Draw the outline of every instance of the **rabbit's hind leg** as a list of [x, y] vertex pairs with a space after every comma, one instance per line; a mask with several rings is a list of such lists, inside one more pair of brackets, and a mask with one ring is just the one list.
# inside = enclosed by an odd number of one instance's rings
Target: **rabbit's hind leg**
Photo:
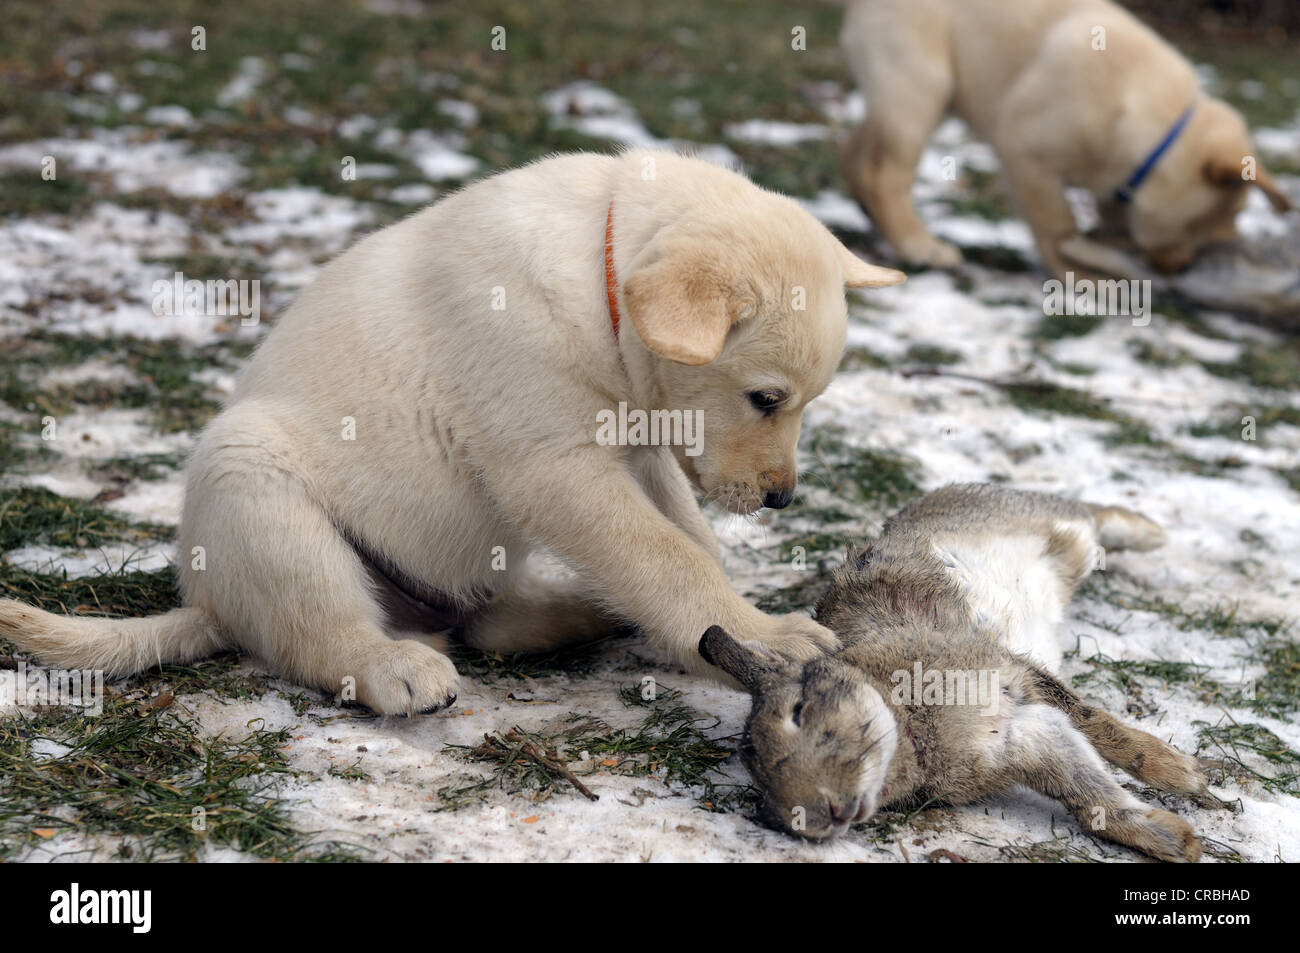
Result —
[[1010, 773], [1014, 781], [1062, 802], [1089, 832], [1169, 862], [1197, 862], [1202, 848], [1189, 822], [1175, 814], [1143, 803], [1115, 782], [1087, 739], [1059, 709], [1039, 704], [1028, 704], [1017, 707], [1007, 745]]
[[1088, 705], [1056, 678], [1041, 669], [1031, 672], [1031, 697], [1062, 711], [1105, 760], [1119, 767], [1138, 780], [1164, 791], [1197, 795], [1206, 792], [1206, 777], [1195, 759], [1148, 733], [1125, 725], [1105, 710]]
[[1156, 549], [1165, 543], [1167, 539], [1165, 532], [1158, 524], [1139, 513], [1124, 507], [1093, 504], [1087, 504], [1097, 528], [1098, 541], [1105, 549], [1145, 551]]

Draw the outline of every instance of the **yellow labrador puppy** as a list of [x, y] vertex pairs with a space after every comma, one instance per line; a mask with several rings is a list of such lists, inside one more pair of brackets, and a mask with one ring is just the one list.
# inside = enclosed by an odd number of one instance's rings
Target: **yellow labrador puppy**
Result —
[[[803, 615], [767, 616], [735, 594], [723, 573], [718, 544], [697, 504], [691, 484], [739, 514], [788, 504], [794, 491], [801, 410], [829, 384], [847, 334], [843, 288], [891, 285], [904, 275], [859, 261], [794, 201], [759, 189], [737, 173], [671, 153], [632, 152], [616, 157], [580, 154], [552, 158], [484, 180], [360, 242], [327, 266], [281, 318], [244, 371], [230, 404], [205, 428], [189, 465], [178, 552], [185, 608], [139, 620], [74, 619], [0, 601], [0, 634], [54, 665], [126, 673], [236, 645], [258, 655], [282, 675], [354, 697], [382, 714], [435, 710], [454, 701], [458, 673], [422, 634], [464, 624], [471, 644], [502, 651], [548, 648], [608, 632], [612, 620], [630, 620], [692, 668], [706, 670], [694, 647], [711, 624], [742, 632], [799, 661], [834, 643], [832, 634]], [[552, 583], [523, 565], [533, 549], [550, 550], [579, 574], [571, 584]]]
[[1065, 191], [1068, 184], [1087, 188], [1098, 197], [1106, 223], [1122, 223], [1135, 244], [1157, 268], [1168, 271], [1187, 266], [1200, 246], [1235, 236], [1234, 222], [1251, 184], [1263, 189], [1277, 210], [1286, 211], [1290, 203], [1254, 157], [1246, 125], [1234, 108], [1201, 92], [1193, 68], [1178, 52], [1122, 8], [1107, 0], [857, 0], [849, 3], [840, 40], [851, 69], [867, 98], [869, 117], [844, 144], [843, 170], [851, 190], [900, 257], [909, 264], [955, 267], [963, 261], [958, 249], [932, 235], [918, 216], [911, 197], [915, 168], [930, 134], [950, 110], [996, 148], [1046, 267], [1060, 276], [1067, 266], [1059, 248], [1078, 231]]

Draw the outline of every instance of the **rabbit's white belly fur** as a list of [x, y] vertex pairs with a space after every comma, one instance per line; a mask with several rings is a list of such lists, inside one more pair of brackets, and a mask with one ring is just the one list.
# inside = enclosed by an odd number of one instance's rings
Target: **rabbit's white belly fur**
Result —
[[1050, 561], [1045, 557], [1043, 537], [1025, 535], [973, 538], [968, 536], [936, 537], [932, 542], [934, 554], [966, 588], [967, 597], [978, 626], [987, 629], [1010, 650], [1030, 656], [1051, 671], [1058, 671], [1063, 656], [1057, 630], [1069, 595]]

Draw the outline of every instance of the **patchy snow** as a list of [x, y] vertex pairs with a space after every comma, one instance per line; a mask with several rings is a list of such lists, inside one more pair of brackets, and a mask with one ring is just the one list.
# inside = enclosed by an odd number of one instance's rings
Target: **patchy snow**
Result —
[[[909, 457], [925, 490], [961, 480], [990, 480], [1139, 508], [1166, 526], [1170, 542], [1156, 553], [1112, 555], [1106, 570], [1116, 589], [1196, 611], [1234, 605], [1240, 619], [1300, 618], [1300, 501], [1275, 470], [1300, 465], [1300, 427], [1274, 423], [1253, 440], [1192, 436], [1187, 428], [1257, 408], [1300, 405], [1296, 394], [1267, 393], [1209, 372], [1197, 362], [1228, 363], [1274, 334], [1222, 315], [1202, 314], [1209, 333], [1157, 311], [1145, 327], [1114, 317], [1081, 336], [1042, 341], [1032, 336], [1043, 317], [1044, 275], [971, 268], [961, 279], [935, 272], [914, 275], [905, 285], [850, 295], [849, 348], [867, 348], [892, 366], [841, 373], [807, 411], [806, 428], [842, 427], [850, 446]], [[454, 709], [413, 719], [373, 717], [310, 691], [302, 714], [285, 697], [301, 687], [280, 682], [261, 699], [179, 698], [209, 733], [246, 733], [250, 720], [293, 730], [285, 755], [298, 773], [282, 792], [297, 827], [404, 860], [913, 860], [939, 847], [978, 860], [1053, 840], [1097, 857], [1134, 861], [1138, 854], [1090, 838], [1059, 804], [1027, 792], [1012, 792], [978, 806], [928, 809], [888, 838], [860, 829], [829, 845], [808, 844], [759, 827], [742, 812], [710, 811], [702, 794], [651, 776], [621, 776], [599, 760], [579, 757], [571, 766], [601, 799], [591, 803], [564, 786], [544, 802], [493, 788], [453, 812], [438, 791], [490, 772], [464, 754], [490, 731], [558, 732], [574, 714], [635, 731], [649, 709], [626, 706], [619, 692], [652, 678], [702, 714], [704, 733], [734, 746], [749, 704], [746, 695], [682, 673], [659, 652], [631, 637], [593, 647], [591, 671], [559, 671], [531, 678], [465, 676]], [[284, 299], [374, 219], [368, 205], [310, 188], [290, 187], [247, 195], [248, 216], [207, 234], [169, 213], [124, 209], [103, 200], [72, 221], [53, 216], [0, 222], [0, 326], [210, 341], [229, 332], [196, 316], [158, 317], [150, 309], [150, 287], [165, 267], [145, 261], [193, 252], [254, 258], [269, 285], [263, 296]], [[1249, 639], [1180, 626], [1166, 614], [1126, 608], [1103, 594], [1078, 598], [1059, 633], [1066, 678], [1095, 671], [1086, 659], [1172, 660], [1206, 665], [1207, 676], [1229, 686], [1266, 675]], [[127, 129], [82, 140], [59, 139], [0, 148], [0, 168], [38, 171], [40, 156], [53, 152], [75, 172], [103, 172], [119, 192], [184, 181], [194, 168], [223, 190], [236, 186], [243, 172], [219, 181], [212, 170], [239, 168], [220, 157], [191, 154], [180, 141], [143, 142]], [[185, 453], [195, 436], [155, 434], [146, 411], [112, 409], [63, 417], [48, 468], [4, 480], [89, 500], [105, 489], [85, 465], [119, 456]], [[1167, 799], [1203, 836], [1249, 861], [1300, 860], [1300, 798], [1270, 793], [1252, 780], [1228, 780], [1213, 792], [1239, 809]], [[996, 158], [957, 122], [943, 124], [921, 163], [917, 192], [923, 214], [945, 238], [1033, 255], [1028, 231], [1019, 220], [994, 221], [953, 212], [963, 169], [996, 172]], [[1081, 690], [1120, 717], [1194, 752], [1203, 723], [1260, 724], [1300, 751], [1296, 720], [1206, 704], [1187, 686], [1144, 683], [1140, 703], [1099, 677]], [[750, 520], [712, 513], [735, 586], [751, 596], [808, 580], [789, 560], [788, 541], [818, 526], [795, 509]], [[602, 87], [579, 81], [543, 97], [554, 124], [619, 143], [663, 146], [628, 103]], [[1020, 410], [991, 382], [1026, 376], [1084, 390], [1147, 427], [1165, 446], [1107, 442], [1114, 426], [1103, 421]], [[338, 123], [340, 136], [367, 139], [415, 163], [431, 182], [481, 172], [457, 133], [402, 132], [364, 115]], [[2, 555], [19, 566], [92, 576], [98, 569], [155, 568], [176, 557], [173, 544], [67, 551], [34, 541]], [[179, 518], [182, 482], [175, 472], [158, 481], [133, 481], [107, 508], [139, 520], [173, 525]], [[872, 229], [857, 205], [839, 191], [825, 191], [802, 205], [830, 226], [867, 236]], [[821, 138], [828, 127], [749, 122], [727, 134], [780, 146]], [[98, 359], [47, 373], [43, 386], [130, 381], [130, 373]], [[859, 96], [828, 84], [811, 92], [829, 123], [855, 122], [866, 109]], [[110, 856], [117, 843], [70, 833], [41, 844], [29, 857], [44, 860], [86, 848]], [[942, 346], [958, 361], [934, 374], [905, 374], [910, 347]], [[222, 94], [230, 104], [255, 94], [266, 73], [260, 60], [245, 60]], [[887, 515], [848, 505], [854, 519], [834, 528], [867, 538]], [[392, 201], [419, 205], [438, 196], [434, 185], [414, 182], [391, 190]], [[176, 107], [154, 107], [143, 119], [183, 132], [190, 124]], [[467, 128], [479, 120], [469, 103], [442, 99], [440, 109]], [[1269, 211], [1253, 196], [1242, 231], [1265, 233]], [[1258, 134], [1261, 150], [1295, 146], [1296, 128]], [[1137, 359], [1139, 344], [1191, 357], [1160, 366]], [[197, 375], [219, 397], [234, 385], [229, 371], [214, 368]], [[733, 756], [714, 777], [719, 785], [744, 785], [746, 774]], [[1177, 455], [1232, 465], [1200, 472], [1179, 464]], [[704, 156], [737, 165], [727, 147], [703, 145]], [[59, 757], [58, 744], [38, 739], [34, 757]], [[137, 41], [145, 49], [162, 49], [171, 41], [163, 34]], [[387, 179], [389, 166], [371, 162], [363, 177]], [[12, 712], [12, 695], [0, 677], [0, 711]], [[246, 860], [231, 850], [211, 850], [207, 860]], [[802, 492], [824, 502], [828, 491], [808, 483]], [[1244, 761], [1265, 772], [1271, 768], [1247, 751]]]
[[144, 113], [145, 121], [155, 125], [161, 125], [178, 128], [191, 128], [197, 124], [189, 110], [182, 106], [176, 105], [153, 106]]
[[[375, 147], [404, 156], [416, 165], [425, 177], [435, 182], [466, 177], [474, 173], [479, 167], [479, 160], [460, 151], [465, 147], [465, 138], [458, 133], [437, 133], [423, 129], [405, 132], [392, 128], [386, 128], [372, 141]], [[359, 121], [349, 127], [348, 133], [352, 134], [365, 126], [365, 122]]]
[[724, 128], [725, 135], [737, 140], [764, 145], [779, 146], [790, 146], [810, 142], [820, 141], [829, 137], [831, 131], [826, 126], [754, 119], [740, 123], [730, 124]]
[[116, 192], [134, 192], [154, 188], [163, 188], [177, 196], [196, 199], [210, 198], [226, 191], [243, 178], [245, 171], [232, 157], [217, 153], [194, 153], [181, 141], [148, 139], [145, 131], [131, 126], [112, 129], [95, 128], [93, 136], [83, 139], [57, 138], [0, 147], [0, 171], [28, 171], [39, 178], [46, 156], [53, 157], [61, 175], [69, 168], [76, 173], [100, 173], [109, 176]]
[[265, 62], [259, 57], [250, 57], [241, 59], [238, 69], [226, 85], [217, 93], [216, 100], [218, 105], [228, 108], [249, 100], [267, 77], [267, 68]]
[[736, 169], [742, 167], [739, 157], [723, 145], [700, 144], [679, 140], [666, 140], [656, 137], [647, 130], [635, 109], [628, 102], [612, 92], [589, 81], [581, 80], [550, 91], [542, 96], [542, 103], [551, 115], [551, 123], [558, 128], [571, 129], [596, 139], [604, 139], [624, 145], [642, 148], [667, 148], [688, 152], [704, 160]]
[[858, 203], [837, 192], [823, 191], [813, 200], [800, 199], [800, 204], [809, 212], [829, 227], [839, 229], [863, 232], [871, 231], [871, 223]]
[[70, 578], [82, 578], [100, 575], [139, 571], [150, 572], [157, 571], [175, 563], [175, 546], [171, 544], [156, 544], [145, 547], [105, 546], [98, 549], [71, 553], [50, 546], [25, 546], [5, 553], [5, 558], [13, 565], [30, 572], [65, 573]]
[[477, 108], [474, 104], [461, 100], [447, 99], [438, 101], [437, 107], [439, 111], [452, 117], [463, 127], [472, 127], [478, 123], [479, 113]]
[[433, 201], [437, 194], [436, 188], [423, 183], [412, 183], [392, 189], [388, 194], [390, 201], [411, 205], [423, 205]]

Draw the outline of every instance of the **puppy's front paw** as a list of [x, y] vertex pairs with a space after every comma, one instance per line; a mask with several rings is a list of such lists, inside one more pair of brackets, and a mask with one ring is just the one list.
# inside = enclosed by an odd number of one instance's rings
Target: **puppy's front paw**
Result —
[[807, 616], [796, 613], [771, 617], [768, 629], [757, 640], [791, 662], [800, 663], [805, 662], [838, 648], [840, 643], [832, 631], [820, 625]]
[[428, 713], [450, 706], [456, 700], [459, 676], [450, 660], [435, 650], [413, 641], [395, 641], [375, 654], [357, 676], [357, 700], [378, 713], [386, 715]]

